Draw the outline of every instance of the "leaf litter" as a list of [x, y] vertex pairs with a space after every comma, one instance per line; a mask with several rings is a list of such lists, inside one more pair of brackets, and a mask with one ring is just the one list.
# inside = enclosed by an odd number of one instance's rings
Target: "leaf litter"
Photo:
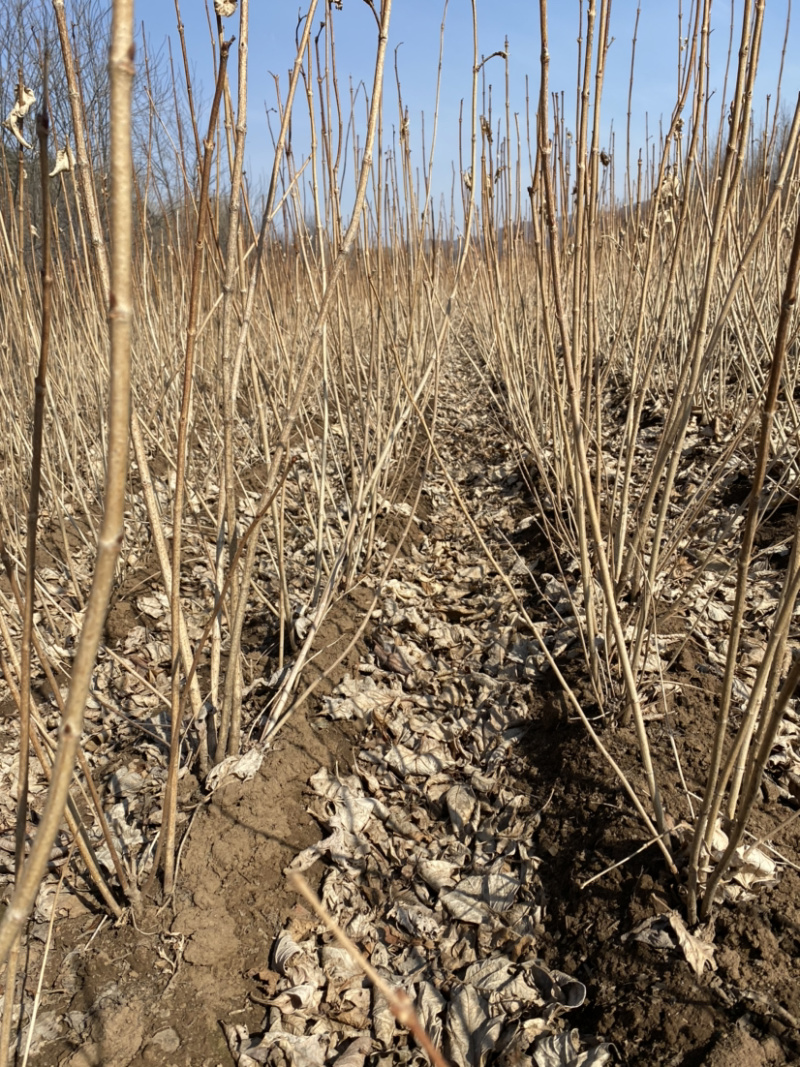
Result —
[[[460, 555], [431, 560], [422, 548], [402, 560], [401, 576], [385, 582], [371, 653], [322, 702], [321, 713], [330, 720], [355, 719], [367, 726], [350, 772], [321, 769], [310, 778], [309, 810], [326, 832], [320, 841], [297, 854], [290, 867], [299, 872], [325, 862], [320, 895], [330, 914], [389, 983], [409, 995], [430, 1034], [455, 1067], [479, 1067], [489, 1061], [520, 1064], [601, 1064], [611, 1061], [606, 1043], [563, 1029], [569, 1014], [586, 1002], [586, 987], [572, 975], [548, 968], [535, 951], [543, 918], [540, 858], [532, 844], [541, 815], [508, 769], [507, 754], [524, 732], [532, 714], [521, 684], [537, 673], [536, 642], [517, 628], [510, 593], [488, 595], [485, 563]], [[236, 1024], [226, 1028], [229, 1044], [239, 1064], [366, 1063], [383, 1066], [427, 1062], [377, 993], [313, 918], [295, 915], [274, 945], [270, 967], [280, 975], [261, 1033], [252, 1035]], [[444, 485], [433, 481], [428, 494], [438, 501], [436, 524], [452, 526], [454, 547], [462, 521]]]
[[[509, 770], [510, 756], [532, 720], [528, 689], [546, 674], [540, 645], [518, 620], [512, 601], [467, 537], [445, 481], [433, 477], [424, 489], [436, 535], [415, 541], [384, 589], [368, 653], [321, 704], [322, 717], [366, 726], [353, 767], [312, 774], [310, 810], [327, 834], [295, 858], [296, 870], [323, 861], [322, 897], [330, 911], [389, 982], [408, 993], [434, 1041], [444, 1047], [453, 1064], [602, 1064], [613, 1057], [608, 1043], [570, 1028], [570, 1014], [587, 1003], [585, 984], [537, 955], [548, 918], [540, 875], [551, 854], [535, 842], [542, 813]], [[253, 1035], [237, 1021], [226, 1026], [227, 1039], [238, 1063], [376, 1065], [425, 1062], [379, 996], [308, 915], [294, 914], [270, 961], [275, 977], [263, 1026]], [[166, 701], [169, 659], [167, 600], [159, 589], [146, 587], [135, 599], [142, 624], [128, 628], [122, 657], [102, 658], [88, 712], [89, 744], [105, 774], [107, 810], [115, 843], [132, 870], [147, 871], [161, 814], [158, 804], [166, 769]], [[509, 542], [530, 530], [530, 519], [497, 502], [515, 477], [516, 460], [500, 445], [498, 459], [483, 464], [472, 498], [477, 524], [505, 550], [504, 564], [524, 595], [534, 581], [540, 588], [541, 637], [562, 664], [578, 659], [582, 592], [574, 562], [564, 559], [557, 574], [518, 557]], [[720, 549], [684, 610], [685, 621], [705, 649], [709, 669], [720, 673], [720, 643], [731, 602], [725, 554]], [[740, 700], [745, 700], [776, 602], [781, 562], [762, 568], [748, 598], [747, 645], [739, 667]], [[682, 954], [698, 977], [715, 967], [714, 944], [687, 931], [675, 909], [628, 930], [631, 941], [646, 933], [665, 955]], [[770, 763], [783, 796], [800, 797], [800, 727], [791, 708]], [[774, 860], [753, 846], [743, 853], [725, 892], [744, 901], [778, 877]], [[53, 660], [68, 663], [81, 618], [73, 611], [37, 618]], [[13, 855], [14, 746], [4, 748], [0, 769], [5, 833], [0, 839], [0, 860]], [[109, 769], [108, 708], [112, 704], [137, 739], [138, 755]], [[649, 635], [641, 668], [658, 685], [676, 650], [674, 635]], [[269, 754], [253, 749], [219, 767], [210, 791], [232, 778], [249, 781]], [[199, 636], [210, 596], [188, 582], [184, 596], [189, 634]], [[58, 841], [36, 918], [43, 924], [69, 847], [65, 836]], [[69, 583], [59, 570], [43, 569], [40, 579], [50, 600], [63, 599]], [[74, 564], [88, 570], [89, 553], [76, 552]], [[251, 715], [263, 678], [252, 681]], [[33, 777], [32, 793], [43, 793], [45, 783]], [[98, 857], [110, 871], [110, 857], [100, 848]], [[11, 866], [0, 861], [6, 880]]]
[[[403, 562], [403, 576], [386, 583], [373, 655], [325, 699], [323, 711], [330, 719], [355, 718], [369, 726], [350, 775], [321, 772], [310, 780], [315, 796], [310, 809], [330, 835], [297, 856], [291, 867], [305, 870], [322, 856], [329, 865], [320, 892], [331, 914], [387, 979], [410, 996], [434, 1039], [458, 1067], [493, 1063], [548, 1066], [610, 1063], [613, 1046], [569, 1028], [569, 1013], [585, 1004], [587, 990], [580, 980], [545, 965], [535, 952], [543, 921], [542, 858], [532, 846], [543, 811], [531, 809], [530, 796], [517, 794], [506, 756], [531, 721], [523, 685], [542, 678], [547, 665], [538, 642], [518, 624], [510, 595], [486, 595], [485, 564], [462, 558], [436, 558], [437, 568], [418, 551]], [[542, 605], [550, 607], [540, 633], [554, 657], [564, 662], [582, 655], [579, 642], [582, 596], [576, 568], [567, 562], [559, 575], [542, 575]], [[713, 927], [690, 932], [675, 908], [634, 925], [619, 941], [639, 940], [662, 952], [680, 953], [698, 979], [717, 968]], [[686, 624], [708, 644], [714, 628], [729, 624], [732, 588], [723, 551], [685, 612]], [[327, 1033], [330, 1062], [360, 1062], [365, 1033], [354, 1034], [328, 1006], [338, 1000], [327, 990], [305, 1019], [305, 1033]], [[375, 996], [365, 1032], [382, 1051], [369, 1061], [382, 1064], [426, 1062]], [[762, 850], [743, 846], [724, 888], [726, 900], [747, 899], [752, 889], [776, 884], [777, 866]], [[750, 640], [733, 695], [744, 702], [769, 619], [763, 616], [775, 603], [762, 579], [749, 594]], [[663, 676], [681, 645], [681, 634], [649, 634], [640, 667], [646, 692], [648, 675], [663, 690]], [[491, 518], [478, 505], [478, 522], [504, 539], [529, 527], [495, 506]], [[795, 763], [796, 719], [791, 713], [771, 765]], [[439, 527], [448, 523], [446, 487], [430, 487]], [[263, 1029], [271, 1041], [287, 1025], [286, 1016], [274, 1004]], [[514, 460], [489, 469], [488, 480], [507, 485], [514, 476]], [[511, 557], [506, 570], [523, 585], [533, 577], [528, 563]], [[328, 946], [322, 927], [313, 926], [306, 950], [320, 957]], [[723, 662], [711, 644], [709, 658], [718, 672]], [[451, 510], [449, 520], [455, 528], [461, 518]], [[324, 976], [321, 987], [330, 991], [331, 976]]]

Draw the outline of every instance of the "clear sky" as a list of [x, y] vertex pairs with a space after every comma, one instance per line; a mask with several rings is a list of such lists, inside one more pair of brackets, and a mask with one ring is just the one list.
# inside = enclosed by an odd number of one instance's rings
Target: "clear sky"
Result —
[[[386, 72], [385, 118], [389, 128], [398, 126], [394, 64], [396, 52], [404, 104], [408, 106], [414, 159], [421, 166], [422, 114], [428, 145], [433, 117], [443, 5], [435, 0], [394, 0]], [[272, 157], [265, 109], [275, 109], [274, 75], [278, 75], [284, 93], [294, 55], [298, 16], [307, 10], [307, 0], [251, 0], [249, 99], [247, 168], [251, 189], [265, 188]], [[676, 97], [680, 11], [686, 36], [691, 4], [677, 0], [641, 0], [635, 66], [632, 123], [632, 160], [645, 144], [646, 121], [651, 135], [668, 122]], [[540, 74], [539, 4], [532, 0], [477, 0], [480, 54], [487, 55], [509, 43], [511, 113], [518, 113], [524, 138], [526, 76], [529, 80], [531, 114], [535, 110]], [[446, 17], [436, 173], [437, 192], [449, 194], [452, 161], [458, 165], [458, 115], [462, 99], [467, 119], [471, 89], [472, 23], [470, 0], [449, 0]], [[604, 147], [610, 147], [610, 125], [613, 120], [618, 177], [623, 172], [632, 40], [637, 9], [637, 0], [613, 0], [611, 20], [611, 38], [602, 106]], [[342, 10], [333, 12], [341, 90], [346, 98], [362, 79], [370, 86], [376, 39], [375, 18], [364, 0], [342, 0]], [[550, 88], [566, 93], [567, 128], [574, 127], [579, 0], [549, 0]], [[767, 93], [772, 95], [772, 113], [787, 19], [787, 3], [769, 0], [766, 9], [759, 78], [753, 110], [757, 129], [765, 114]], [[213, 88], [209, 31], [205, 7], [201, 0], [183, 0], [182, 11], [196, 93], [205, 118]], [[731, 14], [736, 18], [733, 61], [735, 65], [743, 1], [718, 2], [714, 13], [710, 73], [713, 125], [720, 114]], [[181, 67], [173, 0], [137, 0], [136, 13], [152, 51], [163, 50], [169, 36], [177, 69]], [[792, 112], [800, 85], [800, 23], [790, 26], [781, 93], [782, 109]], [[494, 122], [502, 116], [505, 74], [503, 61], [495, 58], [486, 66], [486, 83], [492, 85]], [[299, 158], [306, 147], [302, 118], [298, 117], [294, 154]], [[227, 35], [238, 35], [238, 13], [224, 22]], [[324, 13], [324, 2], [319, 0], [316, 25]], [[730, 75], [726, 96], [729, 102], [734, 78]], [[465, 126], [463, 151], [468, 154], [468, 134]], [[235, 81], [236, 56], [232, 50], [231, 66]], [[302, 96], [295, 108], [306, 106]]]

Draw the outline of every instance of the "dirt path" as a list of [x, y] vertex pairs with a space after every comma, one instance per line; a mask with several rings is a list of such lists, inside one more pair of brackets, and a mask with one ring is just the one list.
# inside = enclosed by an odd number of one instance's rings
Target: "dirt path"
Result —
[[[423, 516], [382, 593], [381, 609], [327, 696], [316, 698], [284, 728], [252, 782], [227, 781], [209, 799], [190, 775], [183, 778], [182, 811], [190, 824], [175, 900], [117, 928], [101, 920], [88, 901], [71, 893], [47, 959], [34, 1063], [90, 1067], [214, 1067], [218, 1064], [422, 1064], [424, 1058], [286, 887], [284, 868], [301, 868], [377, 968], [414, 998], [432, 1036], [443, 1044], [453, 1066], [629, 1063], [665, 1067], [751, 1067], [798, 1062], [800, 1003], [800, 841], [796, 820], [776, 843], [783, 856], [773, 887], [757, 886], [750, 901], [720, 906], [707, 935], [714, 968], [694, 973], [668, 920], [683, 904], [655, 846], [649, 847], [629, 802], [571, 714], [534, 640], [518, 618], [512, 598], [485, 559], [440, 472], [433, 471], [424, 490]], [[446, 383], [440, 426], [445, 457], [472, 515], [536, 619], [588, 712], [592, 709], [579, 646], [565, 616], [547, 547], [530, 524], [531, 507], [517, 465], [479, 382], [461, 374]], [[701, 786], [715, 685], [688, 649], [675, 666], [667, 712], [652, 712], [653, 745], [668, 809], [677, 824], [689, 814], [673, 754], [677, 750], [690, 792]], [[351, 633], [370, 597], [358, 594], [335, 609], [320, 643], [328, 649]], [[754, 830], [766, 836], [794, 810], [781, 788], [769, 786]], [[604, 731], [606, 743], [634, 780], [640, 777], [632, 733]], [[47, 924], [38, 924], [28, 963], [28, 987], [34, 990]]]

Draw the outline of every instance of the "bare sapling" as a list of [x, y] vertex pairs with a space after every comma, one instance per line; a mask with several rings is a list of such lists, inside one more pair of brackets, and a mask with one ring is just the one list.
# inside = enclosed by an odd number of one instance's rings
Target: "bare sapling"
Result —
[[[382, 102], [383, 76], [391, 10], [391, 0], [384, 0], [378, 19], [378, 42], [364, 149], [360, 164], [351, 220], [342, 238], [341, 247], [332, 263], [327, 287], [321, 297], [313, 324], [305, 341], [305, 350], [293, 377], [291, 392], [283, 414], [280, 435], [275, 444], [260, 507], [271, 494], [288, 449], [290, 439], [304, 399], [309, 379], [319, 353], [325, 324], [338, 291], [338, 286], [344, 272], [348, 253], [359, 231], [373, 160], [373, 154]], [[246, 596], [241, 596], [237, 604], [231, 627], [230, 659], [234, 662], [238, 659], [246, 610]], [[234, 678], [227, 679], [221, 731], [221, 737], [227, 723], [234, 724], [239, 721], [240, 709], [234, 707]], [[241, 589], [247, 590], [251, 581], [256, 555], [257, 542], [254, 538], [248, 546], [244, 562]], [[227, 751], [222, 747], [219, 758]], [[265, 213], [264, 226], [268, 220]]]
[[[777, 346], [767, 368], [760, 354], [783, 329], [763, 292], [784, 285], [781, 267], [797, 203], [786, 193], [796, 172], [800, 112], [796, 111], [777, 154], [768, 123], [755, 143], [750, 125], [765, 6], [745, 4], [738, 53], [728, 55], [732, 97], [724, 103], [717, 152], [708, 126], [710, 3], [698, 4], [679, 54], [676, 102], [659, 148], [634, 173], [629, 141], [624, 213], [613, 200], [613, 155], [601, 145], [600, 107], [609, 39], [609, 6], [590, 4], [581, 17], [574, 135], [565, 129], [563, 100], [550, 94], [546, 3], [541, 4], [542, 75], [527, 201], [531, 210], [529, 243], [505, 241], [517, 224], [517, 210], [494, 161], [514, 159], [507, 121], [506, 144], [496, 144], [490, 109], [480, 120], [484, 152], [463, 181], [468, 192], [481, 181], [480, 248], [485, 258], [467, 316], [483, 351], [482, 366], [510, 420], [536, 509], [537, 523], [551, 545], [553, 569], [565, 590], [600, 716], [626, 726], [631, 719], [659, 835], [683, 813], [663, 810], [662, 789], [642, 708], [644, 693], [666, 682], [652, 673], [667, 647], [679, 649], [707, 623], [702, 610], [716, 611], [707, 575], [734, 540], [741, 510], [727, 517], [712, 540], [707, 537], [707, 510], [732, 466], [751, 450], [753, 423], [760, 410], [774, 412], [752, 451], [755, 472], [726, 641], [720, 712], [709, 783], [698, 821], [686, 786], [685, 802], [695, 837], [689, 869], [691, 917], [697, 918], [698, 894], [718, 816], [745, 827], [753, 794], [754, 754], [774, 724], [789, 647], [789, 622], [798, 590], [797, 559], [793, 553], [738, 733], [731, 738], [729, 727], [755, 532], [764, 512], [770, 462], [788, 469], [773, 492], [793, 493], [797, 475], [789, 440], [798, 420], [790, 386], [782, 390], [786, 411], [775, 409], [781, 376]], [[700, 419], [710, 423], [716, 445], [706, 470], [692, 469], [692, 492], [686, 496], [686, 441]], [[549, 667], [566, 687], [570, 686], [558, 663]], [[687, 633], [679, 638], [674, 624], [685, 616]], [[645, 413], [655, 409], [656, 431], [647, 426]], [[634, 92], [632, 58], [629, 113]]]
[[18, 876], [13, 893], [0, 922], [0, 960], [6, 961], [32, 908], [64, 812], [81, 734], [85, 706], [112, 586], [116, 562], [122, 542], [128, 455], [128, 428], [130, 413], [130, 350], [132, 307], [131, 263], [132, 255], [132, 195], [131, 94], [133, 78], [133, 5], [131, 0], [116, 0], [113, 7], [110, 64], [111, 79], [110, 116], [111, 148], [111, 293], [109, 309], [110, 359], [110, 391], [106, 495], [93, 580], [73, 665], [72, 676], [47, 798], [29, 855]]
[[[317, 0], [310, 0], [290, 79], [278, 140], [276, 145], [270, 182], [256, 246], [254, 264], [251, 270], [234, 357], [230, 365], [231, 383], [224, 387], [233, 399], [238, 389], [237, 381], [253, 317], [258, 282], [261, 276], [263, 256], [277, 194], [284, 147], [289, 128], [296, 89], [301, 77], [303, 58], [310, 36]], [[249, 590], [260, 528], [260, 520], [240, 574], [231, 590], [238, 595], [230, 601], [229, 616], [231, 620], [230, 649], [215, 754], [216, 763], [238, 752], [240, 737], [241, 705], [241, 686], [239, 652]], [[212, 651], [212, 674], [219, 662], [221, 633], [217, 630]], [[258, 511], [265, 515], [264, 502], [272, 497], [272, 489], [269, 485], [263, 492]], [[226, 498], [226, 523], [233, 521], [229, 513], [233, 498]], [[273, 463], [273, 479], [277, 479], [282, 460], [278, 458], [277, 466]], [[228, 529], [229, 541], [235, 535]], [[232, 210], [239, 210], [235, 202]]]
[[174, 881], [175, 837], [178, 775], [180, 763], [181, 731], [181, 698], [180, 593], [184, 494], [189, 417], [194, 377], [194, 367], [203, 259], [206, 253], [205, 236], [209, 216], [208, 197], [214, 148], [214, 136], [224, 85], [229, 50], [232, 42], [227, 41], [222, 43], [219, 69], [204, 146], [203, 163], [192, 268], [183, 374], [183, 383], [176, 452], [176, 469], [173, 507], [171, 569], [172, 584], [170, 594], [171, 616], [172, 665], [170, 756], [164, 804], [164, 819], [159, 846], [162, 856], [165, 892], [171, 895]]
[[623, 675], [626, 697], [632, 709], [638, 742], [659, 834], [665, 830], [664, 812], [652, 762], [636, 681], [628, 654], [622, 623], [616, 607], [616, 597], [608, 559], [603, 548], [603, 537], [593, 493], [593, 483], [589, 467], [581, 405], [580, 383], [577, 372], [577, 357], [573, 356], [569, 330], [561, 294], [561, 270], [558, 253], [557, 213], [549, 164], [551, 146], [548, 134], [548, 86], [547, 15], [546, 0], [540, 3], [542, 43], [542, 81], [538, 121], [539, 129], [538, 148], [544, 194], [544, 212], [549, 231], [550, 265], [556, 314], [563, 352], [575, 461], [582, 487], [583, 501], [595, 546], [602, 587]]
[[[727, 654], [710, 767], [702, 804], [695, 826], [688, 873], [688, 908], [690, 920], [696, 922], [698, 885], [702, 852], [708, 850], [726, 789], [730, 789], [728, 817], [735, 822], [728, 847], [712, 873], [701, 906], [702, 917], [707, 915], [720, 880], [743, 836], [765, 766], [789, 699], [793, 696], [798, 677], [798, 661], [794, 662], [780, 694], [775, 695], [788, 629], [788, 621], [793, 611], [800, 586], [797, 535], [785, 582], [783, 604], [784, 625], [780, 625], [780, 611], [773, 629], [772, 656], [765, 654], [752, 690], [746, 714], [732, 746], [740, 753], [724, 775], [720, 773], [726, 743], [734, 674], [738, 656], [752, 556], [779, 392], [784, 371], [787, 344], [797, 298], [798, 278], [800, 274], [800, 222], [796, 223], [762, 416], [758, 448], [746, 520], [738, 555], [736, 591], [728, 637]], [[746, 767], [748, 784], [737, 815], [737, 798]], [[769, 676], [772, 680], [771, 699], [759, 700]], [[754, 764], [748, 757], [752, 746], [758, 749]]]
[[[111, 126], [81, 87], [98, 57], [72, 29], [64, 0], [46, 8], [64, 59], [49, 74], [67, 89], [51, 105], [51, 138], [74, 144], [74, 161], [47, 178], [46, 89], [40, 124], [41, 195], [34, 197], [14, 146], [0, 161], [0, 307], [0, 404], [33, 415], [10, 429], [0, 489], [0, 685], [19, 709], [21, 732], [14, 897], [0, 924], [0, 957], [13, 961], [53, 834], [67, 826], [76, 857], [110, 915], [123, 916], [162, 879], [163, 899], [174, 901], [184, 844], [179, 781], [205, 792], [264, 759], [289, 718], [360, 650], [415, 522], [424, 536], [422, 494], [445, 495], [464, 513], [463, 529], [486, 555], [509, 613], [508, 634], [527, 629], [523, 676], [532, 688], [562, 686], [565, 709], [615, 780], [696, 922], [733, 895], [731, 880], [798, 674], [792, 623], [800, 585], [800, 545], [795, 544], [775, 595], [756, 610], [761, 524], [800, 487], [793, 312], [799, 266], [800, 103], [752, 128], [764, 0], [746, 0], [731, 32], [718, 130], [711, 67], [711, 0], [679, 16], [673, 96], [638, 158], [632, 142], [641, 18], [633, 10], [626, 134], [612, 133], [606, 101], [618, 27], [610, 0], [580, 4], [567, 91], [556, 85], [546, 0], [540, 0], [541, 79], [524, 112], [514, 110], [515, 42], [501, 39], [481, 50], [477, 0], [471, 0], [473, 42], [463, 57], [464, 91], [449, 206], [438, 188], [443, 14], [434, 118], [417, 123], [404, 82], [404, 49], [396, 48], [391, 119], [384, 88], [392, 0], [355, 6], [375, 46], [370, 78], [343, 92], [337, 70], [337, 4], [306, 0], [267, 118], [273, 153], [267, 194], [255, 209], [244, 172], [253, 81], [249, 0], [209, 12], [207, 48], [214, 89], [210, 111], [200, 116], [179, 0], [174, 0], [183, 64], [145, 52], [141, 104], [132, 110], [132, 3], [113, 3]], [[466, 366], [480, 378], [511, 473], [528, 487], [524, 520], [510, 507], [495, 526], [471, 509], [439, 436], [453, 378]], [[120, 804], [94, 740], [111, 722], [132, 738], [162, 809]], [[688, 715], [672, 728], [673, 709], [697, 707], [716, 724], [708, 776], [700, 802], [691, 790], [698, 768]], [[48, 803], [29, 854], [29, 830], [36, 777], [49, 783]], [[531, 525], [537, 549], [510, 566], [493, 537], [511, 554]], [[7, 96], [21, 108], [27, 98], [16, 55]], [[113, 819], [140, 818], [141, 835], [118, 833]], [[687, 681], [702, 645], [704, 686]], [[0, 1034], [0, 1061], [14, 1029], [7, 1011]], [[134, 471], [124, 498], [129, 424]], [[415, 538], [410, 567], [429, 547]]]
[[[35, 384], [31, 473], [26, 529], [26, 562], [21, 653], [19, 714], [20, 744], [18, 767], [18, 791], [15, 830], [15, 879], [19, 880], [23, 870], [28, 820], [29, 763], [31, 726], [31, 659], [36, 576], [36, 554], [40, 500], [44, 417], [48, 358], [50, 342], [51, 296], [52, 284], [50, 234], [50, 206], [48, 160], [49, 116], [47, 110], [47, 60], [45, 60], [44, 90], [41, 110], [37, 112], [36, 125], [39, 152], [42, 210], [41, 314], [39, 360]], [[6, 972], [6, 992], [0, 1036], [0, 1062], [7, 1063], [16, 988], [16, 976], [20, 941], [18, 937], [12, 944]]]

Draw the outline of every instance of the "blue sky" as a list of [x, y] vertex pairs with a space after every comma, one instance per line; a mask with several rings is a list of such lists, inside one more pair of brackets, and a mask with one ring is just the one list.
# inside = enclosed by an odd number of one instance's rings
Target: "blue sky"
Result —
[[[386, 75], [385, 117], [387, 127], [398, 127], [394, 62], [395, 47], [404, 103], [409, 109], [412, 148], [416, 164], [421, 166], [421, 115], [425, 114], [425, 136], [429, 145], [435, 98], [442, 5], [431, 0], [394, 0]], [[295, 33], [301, 6], [284, 0], [251, 0], [249, 99], [247, 167], [251, 189], [265, 187], [272, 157], [265, 109], [275, 109], [274, 74], [279, 76], [283, 93], [294, 56]], [[676, 98], [679, 26], [679, 10], [683, 8], [683, 34], [687, 32], [690, 5], [674, 0], [641, 0], [634, 82], [631, 159], [645, 146], [646, 121], [651, 136], [667, 123]], [[511, 113], [518, 113], [524, 137], [526, 76], [529, 81], [531, 112], [535, 110], [539, 81], [539, 9], [536, 0], [477, 0], [480, 51], [484, 56], [509, 44]], [[472, 25], [470, 0], [450, 0], [447, 11], [435, 180], [437, 193], [449, 195], [452, 161], [458, 163], [458, 115], [462, 99], [467, 120], [471, 88]], [[636, 0], [616, 0], [612, 6], [610, 47], [602, 106], [604, 147], [609, 147], [611, 121], [616, 132], [616, 158], [618, 178], [624, 168], [626, 115], [632, 39], [637, 7]], [[363, 0], [343, 0], [342, 11], [334, 11], [340, 85], [345, 101], [363, 79], [369, 86], [376, 41], [375, 19]], [[579, 0], [549, 0], [550, 90], [566, 92], [567, 127], [574, 126]], [[203, 2], [183, 0], [182, 11], [196, 92], [204, 120], [213, 88], [209, 31]], [[758, 86], [753, 108], [756, 124], [763, 119], [768, 92], [774, 101], [787, 15], [786, 3], [767, 2]], [[173, 0], [137, 0], [136, 17], [145, 27], [150, 50], [161, 50], [170, 36], [177, 70], [181, 68]], [[732, 5], [717, 1], [713, 24], [710, 81], [714, 124], [720, 113]], [[792, 109], [800, 86], [800, 25], [791, 25], [781, 92], [784, 109]], [[494, 122], [503, 115], [505, 64], [496, 58], [486, 66], [486, 82], [492, 84]], [[307, 147], [301, 111], [306, 99], [298, 98], [295, 152], [299, 158]], [[238, 34], [238, 15], [224, 21], [227, 34]], [[741, 19], [743, 0], [734, 0], [735, 18]], [[737, 20], [733, 60], [735, 64], [739, 27]], [[729, 101], [734, 78], [730, 75], [726, 97]], [[235, 80], [236, 55], [232, 52], [231, 65]], [[468, 134], [465, 126], [464, 151], [468, 155]], [[319, 0], [316, 24], [325, 7]]]

